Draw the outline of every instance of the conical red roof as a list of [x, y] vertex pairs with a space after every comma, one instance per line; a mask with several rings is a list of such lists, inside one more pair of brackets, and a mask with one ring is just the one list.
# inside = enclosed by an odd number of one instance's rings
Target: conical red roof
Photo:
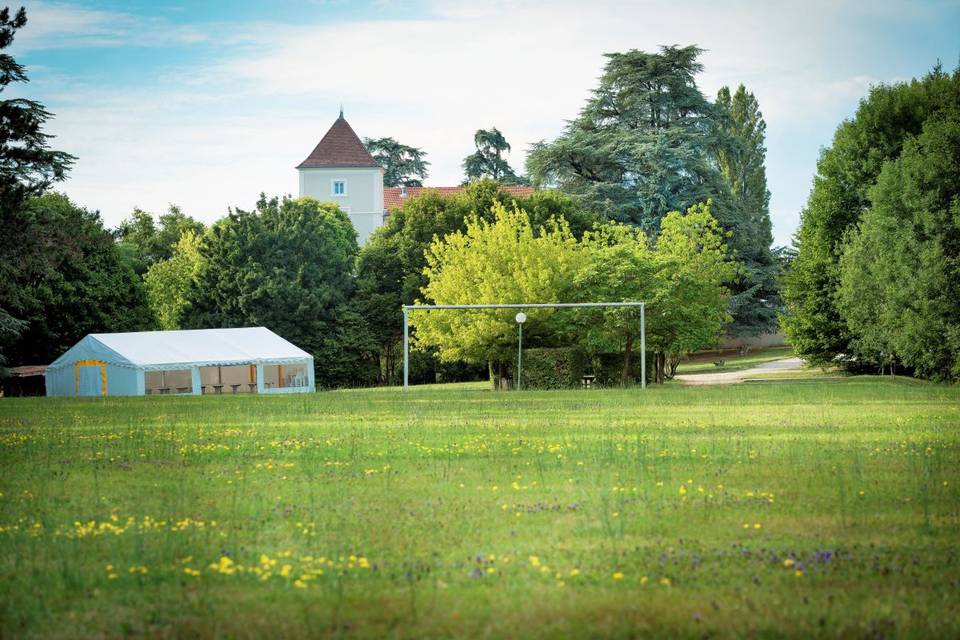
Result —
[[310, 154], [297, 168], [324, 167], [375, 167], [380, 166], [367, 150], [360, 139], [341, 114]]

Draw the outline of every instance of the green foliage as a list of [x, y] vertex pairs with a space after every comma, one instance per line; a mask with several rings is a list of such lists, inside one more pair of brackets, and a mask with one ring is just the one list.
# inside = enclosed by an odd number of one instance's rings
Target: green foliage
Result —
[[[28, 199], [42, 194], [53, 184], [64, 179], [76, 157], [49, 148], [50, 134], [44, 133], [43, 127], [52, 116], [39, 102], [24, 98], [0, 99], [0, 227], [3, 231], [3, 238], [0, 242], [0, 374], [8, 354], [7, 345], [16, 340], [31, 320], [19, 314], [31, 304], [30, 293], [23, 289], [23, 283], [51, 272], [51, 261], [43, 254], [45, 238], [35, 235], [39, 230], [26, 205]], [[0, 52], [11, 45], [17, 31], [27, 24], [26, 10], [22, 8], [12, 15], [7, 7], [0, 9]], [[2, 53], [0, 57], [0, 95], [13, 83], [24, 83], [28, 81], [24, 67], [8, 54]]]
[[777, 315], [782, 306], [778, 281], [780, 273], [779, 265], [771, 249], [773, 239], [769, 208], [770, 193], [767, 187], [765, 168], [765, 140], [766, 124], [755, 96], [741, 84], [731, 96], [729, 87], [721, 87], [716, 102], [715, 156], [717, 164], [730, 189], [734, 204], [739, 211], [731, 228], [730, 244], [742, 266], [739, 275], [731, 284], [732, 294], [730, 303], [733, 320], [727, 331], [736, 335], [758, 334], [773, 329], [777, 323]]
[[[435, 241], [428, 252], [424, 296], [428, 302], [441, 304], [506, 303], [521, 301], [549, 302], [642, 300], [648, 302], [647, 344], [657, 360], [656, 381], [663, 382], [669, 357], [712, 345], [728, 318], [726, 282], [736, 275], [736, 264], [729, 259], [723, 231], [709, 212], [709, 203], [694, 206], [685, 214], [673, 212], [665, 216], [655, 250], [650, 251], [643, 233], [633, 228], [614, 224], [599, 226], [578, 242], [564, 221], [551, 222], [536, 235], [524, 211], [516, 207], [511, 212], [496, 204], [494, 222], [472, 218], [465, 233], [460, 231]], [[495, 380], [504, 380], [504, 366], [512, 361], [516, 329], [513, 310], [505, 309], [414, 314], [410, 319], [417, 330], [417, 344], [436, 347], [442, 360], [490, 361], [496, 366]], [[623, 354], [622, 383], [627, 385], [632, 378], [631, 357], [640, 329], [638, 309], [586, 309], [571, 317], [569, 310], [529, 309], [524, 330], [525, 341], [535, 347], [577, 342], [590, 354], [618, 349]]]
[[464, 159], [463, 166], [468, 183], [479, 179], [488, 178], [503, 184], [526, 184], [526, 180], [522, 176], [518, 176], [502, 156], [503, 152], [512, 150], [502, 133], [494, 127], [489, 130], [477, 130], [474, 137], [476, 151]]
[[170, 259], [178, 242], [184, 234], [189, 232], [201, 236], [206, 228], [202, 223], [183, 213], [181, 209], [175, 205], [170, 205], [168, 212], [159, 216], [159, 227], [155, 224], [153, 215], [136, 207], [130, 217], [121, 222], [116, 233], [120, 249], [128, 258], [137, 273], [142, 275], [157, 262]]
[[[76, 157], [64, 152], [48, 149], [51, 135], [43, 132], [43, 127], [52, 115], [38, 102], [24, 98], [0, 99], [0, 208], [7, 216], [16, 209], [28, 198], [42, 194], [54, 183], [63, 180]], [[9, 7], [4, 7], [0, 12], [0, 51], [8, 48], [13, 42], [16, 32], [27, 24], [26, 10], [21, 7], [12, 17]], [[12, 83], [26, 83], [28, 79], [24, 67], [8, 54], [0, 54], [0, 94]]]
[[[624, 358], [622, 353], [618, 352], [595, 353], [590, 359], [591, 369], [594, 376], [594, 384], [603, 387], [619, 387], [641, 384], [641, 379], [639, 361], [639, 353], [637, 365], [631, 367], [626, 378], [624, 376]], [[655, 378], [654, 368], [655, 360], [653, 352], [648, 352], [645, 359], [647, 368], [647, 380], [652, 382]]]
[[187, 294], [200, 272], [203, 265], [203, 257], [200, 250], [202, 238], [188, 229], [174, 246], [173, 253], [169, 258], [155, 262], [150, 266], [144, 277], [147, 299], [151, 310], [156, 318], [160, 329], [169, 330], [180, 329], [182, 320], [188, 309]]
[[203, 238], [201, 268], [187, 295], [190, 311], [181, 319], [185, 327], [210, 327], [265, 326], [312, 354], [315, 359], [317, 383], [324, 386], [339, 386], [350, 383], [369, 383], [370, 368], [365, 361], [370, 349], [376, 348], [352, 300], [354, 290], [353, 273], [357, 251], [356, 234], [347, 216], [336, 205], [320, 202], [308, 197], [278, 200], [262, 196], [254, 212], [238, 210], [214, 225]]
[[103, 226], [98, 213], [75, 206], [65, 195], [49, 193], [28, 201], [18, 215], [23, 224], [17, 235], [28, 244], [31, 260], [10, 271], [11, 279], [5, 284], [18, 293], [10, 308], [25, 324], [17, 338], [7, 345], [9, 359], [19, 364], [47, 364], [88, 333], [141, 330], [152, 328], [154, 320], [148, 308], [142, 283], [119, 253], [111, 235]]
[[853, 337], [852, 346], [858, 357], [881, 366], [904, 365], [920, 376], [941, 379], [960, 378], [960, 104], [925, 121], [921, 135], [907, 140], [899, 159], [885, 164], [870, 195], [871, 206], [864, 214], [858, 228], [851, 232], [840, 260], [840, 285], [837, 303]]
[[421, 149], [402, 144], [390, 137], [376, 139], [364, 138], [364, 145], [380, 166], [384, 169], [383, 182], [385, 187], [419, 187], [428, 176], [428, 167], [430, 163], [423, 158], [428, 154]]
[[587, 364], [587, 360], [582, 350], [578, 348], [532, 348], [523, 350], [522, 374], [521, 389], [548, 389], [579, 388], [582, 384], [582, 380]]
[[[494, 398], [478, 385], [286, 395], [78, 399], [8, 398], [0, 401], [0, 466], [3, 470], [0, 544], [6, 568], [0, 584], [0, 637], [9, 638], [149, 636], [167, 638], [468, 638], [773, 638], [960, 638], [957, 545], [960, 432], [960, 387], [855, 377], [831, 381], [704, 387], [513, 393]], [[233, 574], [218, 571], [222, 557], [232, 562]]]
[[[610, 301], [649, 301], [655, 297], [658, 270], [655, 258], [644, 233], [637, 228], [609, 222], [584, 236], [583, 247], [591, 255], [575, 278], [578, 301], [585, 302]], [[638, 308], [611, 308], [581, 309], [573, 322], [578, 328], [576, 335], [587, 353], [595, 354], [614, 350], [622, 354], [620, 364], [621, 384], [628, 384], [632, 376], [632, 363], [634, 342], [639, 339], [640, 313]]]
[[[499, 203], [494, 205], [494, 222], [475, 217], [468, 220], [466, 233], [458, 231], [434, 242], [427, 253], [427, 283], [423, 290], [425, 301], [441, 304], [504, 303], [520, 301], [559, 302], [565, 298], [586, 254], [578, 249], [577, 242], [565, 221], [552, 221], [536, 235], [525, 212], [516, 207], [509, 211]], [[494, 362], [500, 370], [512, 357], [516, 339], [515, 312], [510, 310], [486, 310], [454, 313], [436, 312], [412, 314], [410, 323], [416, 328], [416, 344], [436, 346], [441, 361]], [[525, 332], [532, 340], [554, 333], [554, 309], [529, 309]]]
[[[419, 196], [407, 199], [403, 207], [393, 211], [385, 224], [360, 251], [357, 267], [358, 288], [357, 295], [362, 314], [369, 324], [379, 346], [381, 377], [384, 381], [396, 378], [398, 362], [401, 357], [402, 319], [400, 308], [402, 304], [413, 304], [427, 282], [424, 271], [427, 264], [425, 254], [433, 241], [456, 231], [465, 231], [468, 218], [475, 216], [488, 220], [493, 220], [492, 208], [498, 202], [508, 207], [515, 204], [528, 212], [535, 233], [552, 218], [563, 218], [568, 222], [572, 233], [578, 238], [595, 223], [595, 217], [572, 199], [556, 191], [537, 191], [527, 198], [514, 198], [492, 180], [484, 179], [469, 184], [462, 192], [450, 197], [443, 197], [434, 191], [426, 190]], [[449, 371], [452, 363], [434, 363], [433, 368], [423, 373], [425, 377], [438, 375], [459, 378], [461, 374]]]
[[527, 165], [535, 184], [556, 186], [581, 200], [587, 208], [612, 220], [636, 224], [648, 232], [655, 233], [661, 220], [669, 211], [684, 210], [696, 203], [712, 198], [725, 215], [730, 200], [729, 190], [709, 154], [712, 143], [711, 106], [696, 87], [695, 76], [703, 67], [697, 60], [702, 50], [695, 46], [682, 47], [663, 47], [659, 53], [651, 54], [636, 50], [606, 55], [608, 61], [599, 85], [581, 112], [554, 142], [536, 144], [529, 156]]
[[[854, 117], [838, 127], [831, 147], [823, 151], [817, 166], [817, 175], [796, 236], [797, 255], [785, 280], [784, 294], [788, 312], [782, 320], [782, 325], [797, 353], [813, 363], [828, 363], [841, 354], [852, 355], [855, 339], [875, 356], [883, 346], [873, 337], [862, 338], [852, 332], [838, 300], [841, 277], [839, 262], [846, 236], [853, 231], [870, 205], [870, 194], [885, 163], [896, 160], [910, 138], [920, 135], [926, 121], [956, 108], [960, 101], [960, 71], [945, 75], [938, 67], [921, 80], [873, 87], [868, 97], [862, 101]], [[856, 326], [864, 327], [862, 319], [855, 319]]]

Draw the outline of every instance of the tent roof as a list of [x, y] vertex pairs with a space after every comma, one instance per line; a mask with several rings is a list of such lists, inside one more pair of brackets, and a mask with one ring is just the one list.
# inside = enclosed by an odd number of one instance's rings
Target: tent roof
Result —
[[82, 358], [98, 358], [107, 362], [151, 368], [182, 364], [209, 364], [248, 363], [263, 361], [303, 360], [312, 356], [264, 327], [90, 334], [55, 361], [50, 367], [66, 364]]

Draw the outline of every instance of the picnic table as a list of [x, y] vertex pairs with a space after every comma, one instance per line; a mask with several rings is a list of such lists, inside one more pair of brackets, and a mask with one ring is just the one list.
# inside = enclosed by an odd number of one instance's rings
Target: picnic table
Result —
[[239, 388], [242, 384], [229, 384], [232, 389], [232, 393], [235, 394], [237, 393]]
[[257, 384], [255, 383], [248, 383], [249, 390], [250, 394], [255, 392], [257, 388]]
[[214, 390], [215, 395], [216, 394], [222, 394], [223, 385], [221, 384], [213, 384], [215, 385], [211, 385]]
[[180, 393], [186, 393], [192, 390], [192, 386], [185, 386], [183, 387], [177, 387], [177, 392]]
[[160, 394], [167, 394], [172, 390], [168, 387], [162, 387], [157, 389], [157, 392], [158, 390]]

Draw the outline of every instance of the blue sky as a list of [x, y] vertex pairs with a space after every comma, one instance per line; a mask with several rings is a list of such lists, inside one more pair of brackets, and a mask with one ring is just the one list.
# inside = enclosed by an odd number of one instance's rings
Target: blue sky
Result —
[[159, 213], [172, 202], [206, 222], [224, 215], [229, 207], [252, 208], [258, 193], [296, 193], [296, 167], [330, 126], [342, 102], [347, 118], [361, 136], [391, 136], [427, 151], [432, 165], [428, 185], [459, 184], [462, 158], [471, 152], [473, 130], [497, 125], [514, 147], [510, 162], [522, 169], [528, 144], [554, 137], [579, 110], [602, 70], [604, 52], [694, 43], [707, 49], [699, 87], [711, 97], [721, 85], [743, 83], [757, 95], [768, 124], [768, 171], [776, 244], [788, 244], [811, 185], [819, 149], [828, 144], [838, 123], [852, 114], [872, 83], [902, 81], [926, 73], [939, 58], [949, 70], [960, 60], [960, 1], [880, 2], [659, 2], [341, 2], [27, 2], [28, 22], [10, 50], [27, 68], [32, 81], [18, 92], [43, 102], [57, 116], [48, 129], [57, 136], [55, 146], [80, 158], [62, 189], [83, 206], [100, 210], [107, 225], [114, 226], [136, 206]]

